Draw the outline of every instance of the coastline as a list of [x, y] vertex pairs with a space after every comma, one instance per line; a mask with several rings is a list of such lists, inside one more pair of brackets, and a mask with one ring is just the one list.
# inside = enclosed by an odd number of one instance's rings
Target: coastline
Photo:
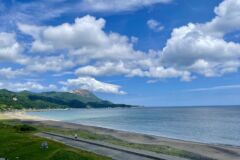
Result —
[[26, 114], [26, 111], [14, 111], [12, 112], [8, 112], [0, 113], [0, 119], [5, 119], [9, 120], [13, 119], [18, 120], [22, 122], [37, 125], [43, 125], [58, 128], [68, 129], [75, 130], [80, 130], [98, 134], [109, 136], [125, 141], [132, 143], [144, 144], [153, 145], [162, 145], [171, 147], [183, 150], [202, 155], [216, 159], [223, 160], [228, 159], [235, 160], [239, 160], [240, 154], [240, 147], [236, 146], [220, 144], [211, 144], [196, 142], [188, 141], [157, 136], [144, 134], [118, 130], [105, 128], [102, 127], [90, 126], [79, 124], [65, 122], [52, 120], [43, 118], [36, 116], [30, 116]]

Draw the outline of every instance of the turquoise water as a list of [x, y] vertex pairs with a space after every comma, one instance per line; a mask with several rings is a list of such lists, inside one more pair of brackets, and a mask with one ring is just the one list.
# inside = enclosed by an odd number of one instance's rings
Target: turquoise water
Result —
[[115, 129], [161, 136], [172, 138], [207, 143], [213, 143], [235, 145], [240, 146], [240, 107], [178, 107], [170, 108], [166, 107], [150, 108], [144, 107], [146, 108], [135, 108], [123, 109], [119, 108], [115, 109], [74, 109], [58, 111], [34, 112], [28, 112], [28, 114], [63, 121], [102, 127]]

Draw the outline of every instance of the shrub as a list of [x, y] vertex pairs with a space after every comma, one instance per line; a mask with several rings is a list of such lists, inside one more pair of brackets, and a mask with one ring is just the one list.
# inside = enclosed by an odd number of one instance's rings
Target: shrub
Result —
[[38, 130], [36, 128], [29, 125], [24, 124], [22, 125], [18, 125], [13, 127], [18, 131], [23, 132], [30, 132]]

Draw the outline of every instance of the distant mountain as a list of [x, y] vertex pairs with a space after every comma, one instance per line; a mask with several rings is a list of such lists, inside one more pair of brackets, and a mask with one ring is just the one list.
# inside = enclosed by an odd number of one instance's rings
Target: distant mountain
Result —
[[100, 99], [95, 95], [91, 92], [87, 90], [81, 89], [77, 89], [79, 90], [74, 90], [69, 92], [80, 96], [84, 98], [83, 101], [87, 100], [86, 99], [91, 102], [99, 102], [103, 100]]
[[18, 92], [14, 92], [3, 89], [1, 89], [0, 92], [0, 110], [19, 109], [45, 109], [66, 108], [103, 108], [112, 107], [110, 108], [117, 107], [131, 107], [133, 106], [122, 104], [114, 104], [108, 101], [103, 100], [99, 98], [89, 91], [85, 90], [76, 90], [69, 92], [49, 92], [35, 93], [27, 91]]

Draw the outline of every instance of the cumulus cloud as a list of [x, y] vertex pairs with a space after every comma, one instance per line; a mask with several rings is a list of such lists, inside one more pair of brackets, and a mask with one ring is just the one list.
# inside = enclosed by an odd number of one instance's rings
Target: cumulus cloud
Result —
[[142, 59], [131, 60], [119, 61], [104, 62], [98, 63], [95, 65], [89, 65], [78, 68], [75, 72], [78, 76], [108, 76], [119, 75], [123, 75], [127, 77], [144, 77], [160, 79], [169, 78], [179, 78], [179, 76], [182, 81], [189, 81], [193, 79], [193, 78], [190, 72], [176, 69], [172, 67], [163, 67], [159, 61], [161, 54], [159, 54], [151, 55], [151, 53], [147, 53]]
[[31, 61], [26, 65], [25, 70], [31, 72], [35, 72], [42, 73], [50, 71], [55, 72], [59, 72], [73, 67], [74, 66], [75, 66], [73, 62], [69, 59], [68, 59], [63, 55], [59, 55], [57, 56], [53, 56], [37, 57], [33, 57]]
[[128, 37], [111, 32], [112, 33], [107, 33], [102, 30], [105, 26], [105, 20], [101, 18], [97, 19], [94, 17], [88, 15], [81, 18], [76, 18], [74, 24], [65, 23], [61, 25], [57, 26], [35, 26], [23, 24], [18, 24], [19, 28], [22, 32], [31, 36], [35, 39], [32, 45], [32, 51], [45, 52], [60, 50], [67, 50], [69, 54], [73, 57], [77, 58], [78, 63], [84, 63], [88, 62], [93, 59], [128, 59], [135, 58], [141, 54], [134, 50], [132, 42]]
[[46, 86], [43, 85], [35, 82], [28, 82], [18, 83], [20, 82], [14, 83], [7, 82], [3, 83], [5, 82], [0, 82], [0, 88], [8, 89], [12, 91], [22, 91], [26, 90], [35, 91], [49, 91], [56, 90], [57, 88], [56, 86], [51, 84]]
[[[60, 72], [70, 74], [76, 69], [75, 74], [81, 78], [67, 80], [64, 85], [68, 87], [78, 87], [92, 90], [93, 91], [108, 92], [118, 94], [125, 93], [120, 90], [120, 86], [97, 81], [97, 80], [90, 77], [121, 75], [128, 77], [146, 77], [152, 80], [151, 82], [166, 78], [178, 78], [183, 81], [189, 81], [200, 75], [208, 77], [217, 76], [221, 76], [228, 73], [237, 72], [240, 66], [240, 44], [236, 42], [226, 41], [224, 38], [227, 34], [239, 31], [240, 25], [239, 14], [240, 0], [226, 0], [214, 9], [216, 16], [208, 22], [204, 23], [192, 23], [173, 29], [171, 36], [162, 50], [150, 50], [145, 52], [135, 49], [133, 44], [137, 43], [137, 37], [129, 37], [113, 32], [106, 32], [104, 29], [107, 22], [102, 18], [98, 18], [88, 15], [80, 18], [76, 18], [73, 23], [65, 23], [54, 26], [41, 26], [19, 23], [18, 27], [21, 32], [30, 36], [34, 39], [31, 44], [31, 57], [24, 57], [21, 53], [22, 47], [16, 40], [15, 35], [10, 33], [0, 33], [0, 60], [12, 60], [25, 65], [24, 71], [39, 73], [51, 71], [57, 76], [65, 74], [57, 74]], [[15, 77], [21, 69], [13, 69], [9, 66], [0, 70], [0, 76], [8, 72], [12, 72], [9, 77]], [[151, 19], [146, 23], [150, 28], [156, 31], [161, 31], [161, 24], [155, 20]], [[144, 1], [145, 6], [153, 4], [158, 1]], [[111, 1], [112, 4], [121, 4], [123, 1]], [[96, 4], [104, 4], [108, 1], [97, 1]], [[95, 1], [81, 1], [87, 4]], [[131, 7], [136, 1], [129, 1]], [[142, 6], [134, 6], [137, 8]]]
[[240, 18], [239, 13], [240, 1], [238, 0], [224, 0], [219, 6], [215, 7], [214, 11], [216, 15], [216, 16], [214, 19], [207, 23], [203, 26], [205, 30], [215, 34], [219, 34], [221, 36], [225, 35], [224, 34], [238, 30], [240, 30], [239, 28], [240, 24]]
[[164, 28], [163, 24], [162, 26], [161, 23], [153, 19], [151, 19], [147, 21], [147, 24], [150, 29], [154, 31], [159, 32], [163, 30]]
[[82, 67], [78, 69], [77, 69], [75, 73], [80, 76], [83, 75], [101, 76], [102, 75], [113, 75], [126, 74], [130, 72], [130, 70], [126, 68], [124, 63], [121, 61], [116, 63], [112, 62], [107, 62], [101, 63], [96, 66], [87, 65], [87, 66]]
[[240, 57], [240, 44], [235, 42], [228, 42], [224, 40], [224, 36], [228, 33], [238, 31], [240, 27], [239, 19], [240, 11], [240, 0], [226, 0], [219, 5], [219, 6], [215, 8], [216, 17], [212, 21], [205, 23], [201, 24], [197, 24], [189, 23], [188, 25], [177, 28], [172, 31], [171, 37], [168, 41], [162, 52], [163, 53], [162, 60], [163, 65], [167, 66], [171, 66], [179, 69], [186, 70], [206, 76], [220, 76], [227, 73], [236, 72], [240, 65], [239, 59]]
[[[172, 67], [166, 67], [159, 63], [161, 53], [157, 51], [142, 52], [134, 49], [132, 44], [136, 41], [114, 32], [107, 33], [103, 30], [105, 26], [105, 20], [101, 18], [97, 19], [94, 17], [88, 15], [81, 18], [76, 18], [73, 24], [66, 23], [56, 26], [35, 26], [23, 24], [18, 24], [19, 28], [22, 32], [31, 36], [35, 39], [32, 44], [32, 50], [40, 52], [44, 51], [48, 53], [52, 51], [64, 50], [67, 54], [68, 60], [66, 60], [65, 56], [63, 60], [59, 61], [39, 59], [40, 60], [34, 62], [35, 64], [30, 63], [29, 67], [32, 70], [50, 70], [59, 71], [63, 68], [82, 65], [76, 71], [77, 76], [83, 76], [118, 75], [147, 77], [160, 78], [176, 78], [181, 77], [182, 80], [189, 80], [191, 76], [187, 71], [182, 71]], [[85, 65], [91, 63], [91, 65]]]
[[[240, 1], [232, 0], [225, 0], [218, 6], [215, 9], [216, 16], [211, 21], [204, 23], [189, 23], [188, 25], [177, 28], [175, 28], [162, 51], [155, 51], [158, 55], [152, 56], [146, 53], [141, 58], [135, 58], [135, 60], [123, 60], [122, 63], [116, 62], [101, 64], [92, 65], [79, 68], [76, 72], [77, 74], [90, 75], [96, 76], [115, 73], [116, 74], [124, 74], [127, 76], [136, 76], [154, 78], [175, 78], [179, 77], [183, 80], [188, 81], [196, 77], [191, 74], [200, 74], [206, 76], [206, 77], [221, 76], [228, 73], [237, 72], [240, 65], [240, 44], [236, 42], [229, 42], [224, 39], [225, 35], [232, 32], [239, 31], [240, 25], [239, 15], [240, 13]], [[159, 23], [153, 20], [149, 20], [148, 25], [153, 29], [157, 29]], [[148, 60], [142, 63], [144, 59]], [[134, 61], [138, 59], [138, 62]]]
[[195, 77], [192, 77], [190, 73], [191, 72], [178, 70], [174, 68], [173, 68], [155, 67], [151, 67], [148, 72], [143, 73], [143, 77], [144, 76], [151, 78], [156, 78], [160, 79], [169, 78], [176, 78], [180, 77], [182, 81], [189, 81], [193, 79]]
[[21, 54], [22, 49], [23, 49], [20, 44], [16, 41], [15, 34], [13, 33], [0, 32], [0, 61], [13, 61], [19, 63], [26, 63], [26, 59]]
[[65, 82], [61, 82], [61, 84], [65, 85], [68, 88], [80, 88], [85, 89], [96, 92], [112, 93], [115, 94], [126, 94], [125, 92], [120, 90], [121, 86], [113, 84], [101, 82], [91, 77], [80, 77], [76, 79], [69, 79]]
[[6, 67], [8, 68], [0, 68], [0, 77], [3, 78], [9, 78], [7, 79], [13, 78], [24, 75], [27, 75], [28, 73], [22, 69], [15, 69], [15, 70], [10, 67]]

